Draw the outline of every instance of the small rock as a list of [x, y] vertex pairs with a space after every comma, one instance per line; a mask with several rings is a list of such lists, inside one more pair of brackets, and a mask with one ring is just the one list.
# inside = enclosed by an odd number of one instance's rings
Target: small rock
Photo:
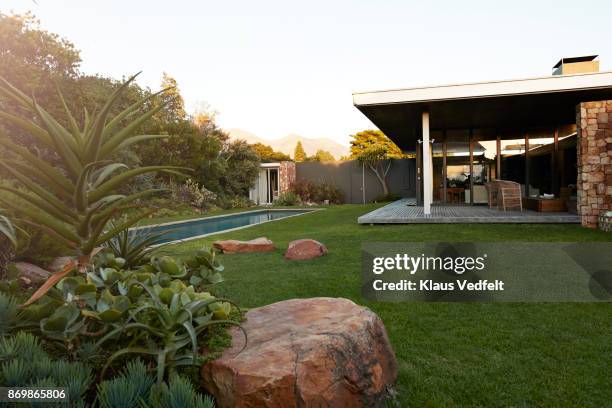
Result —
[[325, 255], [328, 252], [326, 247], [321, 243], [315, 240], [309, 239], [299, 239], [291, 242], [288, 247], [287, 251], [285, 253], [285, 258], [292, 260], [302, 260], [311, 259]]
[[397, 375], [397, 362], [382, 321], [375, 313], [346, 299], [326, 298], [288, 300], [249, 310], [246, 314], [246, 321], [242, 325], [249, 337], [245, 349], [243, 333], [237, 328], [231, 329], [232, 347], [225, 350], [220, 358], [204, 365], [202, 369], [203, 385], [214, 396], [219, 407], [375, 407], [384, 406], [386, 398], [392, 394]]
[[70, 262], [72, 261], [72, 258], [68, 256], [61, 256], [63, 257], [58, 257], [51, 261], [51, 262], [48, 266], [48, 270], [52, 272], [56, 272], [59, 271]]
[[275, 247], [272, 241], [265, 237], [260, 237], [249, 241], [227, 240], [213, 242], [213, 247], [222, 251], [227, 254], [238, 253], [267, 252], [275, 250]]
[[24, 282], [28, 282], [28, 284], [36, 284], [45, 281], [50, 277], [52, 273], [33, 264], [25, 262], [17, 262], [14, 264], [19, 273], [17, 278]]

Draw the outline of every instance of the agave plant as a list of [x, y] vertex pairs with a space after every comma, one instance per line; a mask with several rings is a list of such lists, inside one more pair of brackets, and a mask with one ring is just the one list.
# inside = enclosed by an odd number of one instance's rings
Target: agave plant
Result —
[[112, 94], [100, 110], [91, 116], [85, 109], [83, 122], [80, 126], [67, 106], [59, 88], [58, 95], [64, 109], [69, 126], [65, 127], [38, 104], [35, 99], [29, 97], [0, 77], [0, 93], [13, 101], [34, 116], [34, 120], [26, 119], [0, 110], [0, 118], [28, 133], [46, 148], [57, 153], [61, 168], [36, 156], [25, 147], [15, 144], [4, 134], [0, 133], [0, 145], [13, 154], [14, 159], [0, 158], [0, 166], [21, 184], [22, 188], [0, 186], [9, 196], [0, 197], [0, 203], [9, 208], [26, 222], [40, 229], [74, 249], [76, 260], [54, 275], [34, 294], [27, 304], [40, 298], [63, 277], [75, 268], [82, 272], [89, 266], [95, 249], [152, 212], [140, 212], [109, 228], [108, 222], [134, 206], [134, 202], [160, 190], [152, 189], [129, 195], [116, 194], [117, 188], [140, 174], [161, 171], [175, 173], [185, 169], [169, 166], [152, 166], [129, 169], [126, 165], [112, 160], [116, 152], [138, 142], [155, 138], [168, 137], [160, 135], [135, 135], [136, 130], [165, 105], [161, 104], [152, 109], [143, 109], [155, 94], [143, 98], [113, 117], [110, 116], [111, 109], [119, 98], [136, 76], [133, 76]]
[[125, 229], [112, 239], [107, 242], [103, 245], [109, 248], [114, 256], [125, 260], [125, 267], [128, 269], [137, 267], [148, 261], [148, 259], [154, 251], [159, 250], [159, 246], [164, 243], [167, 232], [154, 232], [149, 228], [142, 228], [131, 230]]

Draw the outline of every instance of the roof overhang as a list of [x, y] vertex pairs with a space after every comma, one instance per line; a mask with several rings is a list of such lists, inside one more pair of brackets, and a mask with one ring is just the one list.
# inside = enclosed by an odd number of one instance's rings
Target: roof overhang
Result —
[[432, 130], [478, 128], [520, 128], [534, 126], [549, 126], [575, 123], [576, 107], [579, 102], [612, 99], [612, 72], [599, 72], [582, 74], [549, 76], [545, 77], [524, 79], [435, 86], [353, 93], [353, 104], [397, 144], [404, 150], [413, 149], [421, 131], [421, 112], [428, 111], [430, 115], [430, 126]]

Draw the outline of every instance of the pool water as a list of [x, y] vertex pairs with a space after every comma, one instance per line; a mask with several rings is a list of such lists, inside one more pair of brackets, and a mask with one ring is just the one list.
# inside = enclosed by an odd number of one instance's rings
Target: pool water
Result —
[[311, 212], [313, 210], [258, 210], [240, 213], [179, 222], [147, 227], [138, 228], [133, 230], [135, 232], [145, 230], [151, 233], [167, 232], [160, 241], [164, 243], [198, 237], [209, 234], [247, 226], [254, 225], [269, 221], [280, 219]]

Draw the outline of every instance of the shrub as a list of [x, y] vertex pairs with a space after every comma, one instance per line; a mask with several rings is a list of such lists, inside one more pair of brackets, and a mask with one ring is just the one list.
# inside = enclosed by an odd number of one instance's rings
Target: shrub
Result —
[[[70, 362], [60, 359], [54, 359], [42, 348], [38, 339], [30, 333], [19, 332], [15, 335], [0, 339], [0, 383], [6, 386], [19, 387], [65, 388], [70, 402], [67, 406], [74, 407], [85, 407], [94, 402], [94, 396], [88, 394], [94, 380], [91, 367], [82, 362]], [[211, 408], [215, 405], [210, 397], [199, 394], [188, 379], [177, 374], [170, 375], [169, 381], [155, 385], [155, 380], [148, 367], [141, 360], [137, 359], [127, 363], [118, 376], [110, 380], [103, 381], [97, 386], [96, 401], [101, 408], [130, 408], [140, 406], [144, 408], [166, 408], [171, 407], [194, 408]], [[51, 406], [65, 406], [59, 403]]]
[[291, 206], [300, 205], [302, 204], [302, 200], [299, 195], [291, 191], [288, 191], [281, 193], [278, 198], [275, 202], [276, 205], [285, 206]]
[[309, 202], [314, 201], [317, 193], [317, 187], [315, 183], [309, 180], [300, 180], [292, 183], [290, 187], [290, 191], [299, 196], [303, 202]]
[[18, 302], [16, 298], [14, 297], [0, 292], [0, 337], [1, 337], [9, 333], [17, 326], [20, 319], [20, 310]]
[[333, 204], [340, 204], [343, 202], [344, 196], [343, 192], [339, 188], [333, 184], [328, 182], [322, 182], [318, 187], [317, 192], [315, 197], [315, 201], [319, 202], [323, 202], [326, 200]]
[[30, 235], [27, 246], [24, 245], [23, 252], [20, 253], [17, 258], [19, 260], [24, 260], [39, 265], [47, 265], [57, 257], [69, 255], [72, 253], [72, 249], [67, 246], [62, 242], [46, 234], [31, 227], [26, 226], [25, 229]]
[[255, 203], [248, 198], [243, 196], [235, 196], [230, 199], [229, 203], [231, 208], [247, 208], [251, 207], [255, 205]]
[[312, 202], [321, 203], [327, 200], [331, 203], [338, 204], [343, 203], [343, 192], [336, 186], [329, 182], [322, 182], [318, 184], [309, 180], [301, 180], [294, 183], [290, 186], [290, 191], [299, 196], [303, 202]]
[[15, 335], [0, 339], [0, 384], [11, 387], [28, 387], [65, 388], [72, 406], [80, 407], [85, 405], [84, 401], [85, 395], [93, 379], [91, 369], [81, 362], [68, 362], [64, 360], [52, 360], [42, 348], [37, 338], [29, 333], [20, 332]]
[[152, 257], [149, 263], [135, 270], [124, 270], [125, 260], [106, 252], [100, 252], [94, 257], [95, 269], [83, 275], [64, 277], [40, 300], [24, 309], [15, 317], [14, 302], [0, 302], [0, 315], [4, 314], [9, 330], [16, 318], [20, 327], [27, 329], [43, 337], [49, 346], [72, 358], [79, 358], [79, 345], [94, 341], [90, 349], [105, 356], [105, 366], [102, 373], [123, 358], [138, 354], [157, 361], [157, 383], [161, 384], [164, 378], [179, 367], [195, 367], [203, 357], [199, 352], [198, 337], [207, 331], [213, 325], [238, 325], [230, 316], [233, 304], [224, 299], [216, 298], [205, 290], [211, 285], [222, 281], [223, 266], [217, 261], [215, 252], [204, 247], [183, 262], [168, 256]]
[[173, 194], [174, 198], [199, 209], [207, 209], [211, 207], [217, 199], [217, 195], [191, 179], [187, 179], [185, 183], [173, 190]]
[[238, 195], [234, 196], [223, 195], [219, 195], [216, 202], [217, 206], [224, 209], [243, 208], [247, 208], [255, 205], [256, 204], [246, 197]]
[[373, 201], [379, 203], [386, 202], [396, 201], [402, 198], [400, 195], [392, 193], [390, 193], [390, 194], [378, 196]]

